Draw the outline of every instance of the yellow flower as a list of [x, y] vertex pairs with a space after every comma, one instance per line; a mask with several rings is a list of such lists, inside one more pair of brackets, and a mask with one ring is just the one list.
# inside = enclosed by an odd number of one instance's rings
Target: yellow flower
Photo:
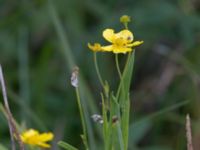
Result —
[[54, 136], [51, 132], [47, 133], [41, 133], [41, 134], [37, 131], [33, 129], [30, 129], [24, 132], [20, 135], [22, 142], [30, 145], [39, 146], [45, 148], [50, 148], [50, 145], [45, 142], [47, 142], [52, 140]]
[[101, 45], [98, 43], [94, 43], [94, 45], [92, 45], [89, 43], [88, 42], [88, 46], [92, 51], [96, 52], [101, 51]]
[[134, 38], [132, 32], [126, 29], [123, 30], [115, 34], [113, 29], [105, 29], [103, 32], [103, 37], [108, 41], [112, 44], [111, 45], [105, 46], [101, 46], [101, 51], [106, 51], [116, 53], [126, 53], [132, 51], [132, 49], [133, 47], [141, 45], [144, 42], [142, 41], [137, 41], [133, 42]]
[[120, 17], [120, 22], [123, 23], [127, 23], [131, 21], [130, 16], [126, 15], [124, 15]]

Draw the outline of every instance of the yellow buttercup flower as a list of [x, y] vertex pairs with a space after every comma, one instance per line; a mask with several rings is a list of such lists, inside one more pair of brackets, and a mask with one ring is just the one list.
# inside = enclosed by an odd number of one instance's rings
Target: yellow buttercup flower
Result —
[[134, 38], [134, 37], [131, 31], [130, 31], [126, 29], [123, 30], [117, 33], [116, 32], [115, 34], [113, 29], [105, 29], [103, 32], [103, 36], [107, 41], [111, 43], [111, 45], [106, 46], [102, 46], [101, 49], [103, 51], [110, 51], [114, 53], [126, 53], [132, 51], [132, 49], [133, 47], [141, 45], [144, 42], [142, 41], [137, 41], [133, 42]]
[[88, 42], [88, 46], [92, 51], [97, 52], [102, 50], [101, 47], [102, 46], [98, 43], [94, 43], [94, 45], [92, 45], [89, 43]]
[[54, 136], [51, 132], [47, 133], [41, 133], [41, 134], [37, 131], [33, 129], [30, 129], [24, 132], [20, 135], [22, 142], [30, 145], [43, 147], [44, 148], [50, 148], [50, 145], [45, 142], [47, 142], [52, 140]]
[[89, 42], [88, 45], [89, 49], [90, 49], [95, 52], [100, 52], [98, 51], [106, 52], [121, 53], [125, 53], [130, 52], [132, 51], [134, 47], [141, 45], [144, 42], [142, 41], [134, 41], [134, 37], [133, 33], [129, 30], [128, 29], [128, 24], [131, 20], [129, 16], [125, 15], [124, 15], [120, 18], [120, 22], [124, 23], [125, 29], [120, 31], [121, 32], [115, 33], [116, 32], [112, 29], [105, 29], [103, 32], [103, 36], [107, 41], [111, 43], [110, 45], [106, 46], [101, 46], [101, 44], [97, 43], [96, 43], [93, 45], [92, 46]]

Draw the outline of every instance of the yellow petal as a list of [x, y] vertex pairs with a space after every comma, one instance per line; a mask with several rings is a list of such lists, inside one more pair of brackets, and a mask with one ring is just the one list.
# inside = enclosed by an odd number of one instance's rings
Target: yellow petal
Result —
[[120, 38], [124, 40], [128, 43], [129, 43], [133, 41], [134, 37], [132, 32], [126, 29], [124, 30], [123, 30], [119, 32], [116, 34], [114, 35], [118, 38]]
[[45, 143], [41, 143], [43, 142], [37, 144], [37, 145], [44, 148], [50, 148], [51, 146], [49, 144]]
[[28, 129], [30, 130], [26, 131], [21, 134], [22, 140], [36, 135], [39, 135], [39, 132], [33, 129]]
[[39, 135], [39, 139], [37, 140], [44, 142], [52, 140], [54, 136], [53, 135], [52, 133], [43, 133]]
[[113, 45], [107, 45], [109, 46], [104, 46], [100, 47], [102, 48], [102, 51], [108, 51], [108, 52], [113, 50]]
[[112, 43], [113, 43], [113, 41], [115, 38], [114, 30], [112, 29], [105, 29], [103, 32], [103, 37], [108, 41]]
[[136, 41], [130, 44], [127, 44], [128, 47], [135, 47], [140, 45], [143, 44], [144, 41]]
[[113, 52], [114, 53], [124, 53], [124, 54], [128, 52], [131, 52], [132, 50], [132, 48], [126, 47], [114, 47]]
[[49, 141], [52, 140], [54, 135], [51, 132], [47, 133], [43, 133], [41, 134], [37, 131], [33, 129], [30, 129], [26, 131], [20, 135], [21, 138], [23, 142], [24, 143], [35, 146], [40, 146], [45, 148], [49, 148], [51, 146], [49, 145], [50, 144], [44, 143]]

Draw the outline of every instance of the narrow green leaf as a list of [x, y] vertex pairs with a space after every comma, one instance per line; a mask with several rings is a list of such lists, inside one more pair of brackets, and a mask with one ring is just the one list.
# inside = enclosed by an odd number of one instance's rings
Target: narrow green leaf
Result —
[[146, 120], [150, 120], [154, 119], [154, 118], [162, 115], [168, 112], [172, 111], [185, 105], [189, 103], [190, 101], [188, 100], [186, 100], [175, 104], [171, 106], [169, 106], [160, 110], [149, 115], [140, 120], [135, 122], [135, 123], [131, 125], [131, 129], [133, 125], [134, 126], [140, 125], [140, 123], [142, 123], [146, 121]]
[[107, 112], [107, 108], [106, 107], [108, 106], [106, 106], [104, 97], [102, 93], [101, 92], [102, 105], [102, 109], [103, 123], [103, 129], [104, 143], [105, 148], [107, 144], [108, 139], [107, 141], [108, 135], [108, 130], [107, 132], [108, 127], [108, 123]]
[[[98, 113], [98, 110], [94, 102], [94, 99], [90, 90], [86, 82], [84, 77], [81, 75], [81, 71], [79, 74], [80, 92], [82, 99], [81, 99], [85, 116], [87, 127], [88, 136], [91, 150], [92, 149], [96, 149], [96, 144], [97, 146], [94, 136], [94, 130], [90, 120], [90, 114]], [[62, 51], [60, 51], [63, 55], [66, 62], [66, 64], [69, 70], [71, 71], [74, 66], [76, 66], [76, 64], [75, 59], [70, 46], [67, 35], [65, 33], [63, 26], [62, 26], [60, 21], [56, 10], [51, 0], [49, 0], [48, 7], [49, 13], [51, 17], [57, 33], [61, 43], [62, 48], [60, 50]], [[99, 126], [95, 126], [98, 132], [99, 137], [102, 137], [102, 133], [100, 128], [97, 127]]]
[[125, 67], [122, 77], [124, 82], [124, 89], [125, 87], [124, 91], [128, 93], [129, 93], [130, 86], [131, 84], [131, 80], [133, 71], [135, 56], [135, 52], [131, 53], [133, 54], [129, 54], [131, 55], [129, 59], [128, 57], [128, 62], [126, 66]]
[[121, 129], [123, 133], [124, 147], [125, 150], [128, 148], [128, 144], [129, 130], [129, 121], [130, 105], [130, 101], [129, 96], [127, 96], [127, 100], [123, 103], [122, 111], [121, 120], [121, 128], [123, 129]]
[[134, 53], [129, 53], [127, 60], [127, 62], [124, 69], [118, 90], [117, 95], [117, 97], [116, 97], [119, 103], [121, 111], [121, 128], [123, 137], [124, 145], [124, 149], [126, 149], [128, 148], [128, 144], [129, 122], [130, 104], [129, 94], [129, 90], [130, 88], [132, 75], [134, 64], [135, 53], [133, 52]]
[[122, 130], [120, 120], [121, 122], [120, 111], [120, 107], [118, 102], [116, 98], [113, 94], [114, 93], [111, 93], [111, 97], [110, 102], [111, 102], [110, 107], [110, 128], [112, 128], [112, 142], [113, 140], [112, 144], [114, 149], [116, 150], [120, 149], [118, 150], [124, 150], [124, 144]]
[[59, 146], [67, 150], [78, 150], [78, 149], [71, 145], [63, 141], [59, 141], [58, 144]]

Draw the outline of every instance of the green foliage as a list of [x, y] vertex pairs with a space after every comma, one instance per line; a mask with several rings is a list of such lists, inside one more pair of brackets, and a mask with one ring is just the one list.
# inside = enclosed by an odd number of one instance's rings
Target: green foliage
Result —
[[[180, 150], [185, 149], [186, 145], [185, 134], [185, 114], [190, 113], [192, 117], [192, 121], [195, 137], [199, 137], [199, 119], [200, 113], [199, 108], [200, 50], [199, 40], [200, 34], [200, 5], [198, 1], [164, 0], [131, 0], [117, 1], [111, 0], [107, 1], [103, 0], [70, 0], [50, 1], [46, 0], [24, 1], [8, 1], [4, 0], [0, 2], [0, 62], [3, 66], [11, 109], [14, 116], [19, 123], [28, 127], [37, 128], [43, 131], [51, 130], [55, 132], [57, 137], [74, 145], [81, 149], [83, 147], [80, 136], [81, 128], [74, 89], [70, 86], [70, 76], [72, 67], [75, 65], [79, 66], [81, 75], [80, 89], [83, 105], [87, 111], [86, 113], [90, 143], [95, 150], [102, 149], [103, 135], [101, 133], [101, 125], [93, 123], [90, 116], [95, 113], [101, 112], [101, 96], [97, 93], [101, 88], [97, 80], [91, 53], [86, 46], [88, 41], [99, 41], [101, 31], [105, 28], [112, 27], [117, 30], [122, 28], [118, 23], [118, 18], [123, 14], [130, 15], [133, 20], [129, 27], [134, 31], [135, 39], [143, 39], [145, 44], [135, 51], [135, 66], [133, 74], [133, 79], [130, 86], [130, 134], [130, 149], [139, 150], [154, 150], [158, 149], [163, 150], [167, 149]], [[103, 77], [106, 76], [112, 92], [116, 90], [118, 77], [112, 56], [108, 54], [100, 54], [99, 59], [102, 63], [99, 63], [100, 70], [104, 67], [104, 72]], [[0, 137], [1, 143], [8, 147], [9, 143], [9, 135], [6, 123], [1, 114]], [[168, 106], [175, 106], [180, 103], [184, 102], [189, 99], [189, 103], [185, 103], [176, 108], [165, 111]], [[132, 123], [144, 119], [146, 119], [135, 130]], [[119, 57], [119, 66], [124, 66], [125, 60], [124, 56]], [[149, 119], [145, 118], [152, 114], [162, 111]], [[95, 136], [91, 133], [95, 130]], [[103, 115], [105, 120], [107, 115]]]
[[61, 141], [58, 143], [59, 146], [67, 150], [78, 150], [78, 149], [71, 145], [65, 142]]

